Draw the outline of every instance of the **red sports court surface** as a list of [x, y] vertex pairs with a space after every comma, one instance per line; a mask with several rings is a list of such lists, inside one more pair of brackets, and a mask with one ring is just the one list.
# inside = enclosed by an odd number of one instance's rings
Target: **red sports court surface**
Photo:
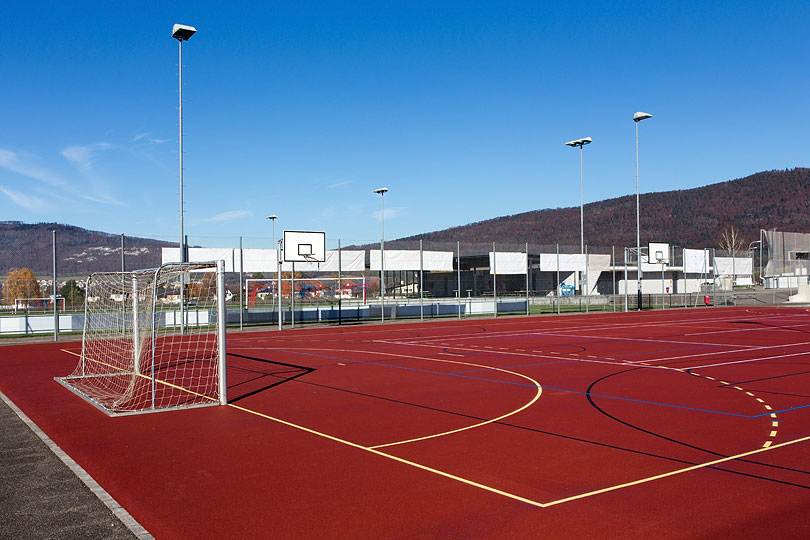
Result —
[[519, 318], [305, 329], [229, 335], [229, 406], [115, 418], [108, 417], [52, 380], [73, 370], [80, 343], [10, 346], [0, 349], [0, 389], [157, 538], [722, 538], [810, 538], [810, 312], [796, 308], [726, 308], [576, 316]]

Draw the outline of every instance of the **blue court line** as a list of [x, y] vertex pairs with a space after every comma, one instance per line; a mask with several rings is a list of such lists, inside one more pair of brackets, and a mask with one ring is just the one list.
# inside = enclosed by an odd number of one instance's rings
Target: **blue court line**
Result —
[[[363, 361], [307, 352], [278, 348], [266, 347], [244, 344], [240, 344], [240, 347], [244, 347], [285, 353], [357, 364], [377, 366], [431, 374], [463, 378], [480, 381], [498, 383], [533, 388], [537, 386], [525, 383], [504, 381], [466, 375], [454, 372], [442, 372], [372, 361]], [[543, 390], [557, 391], [575, 394], [592, 396], [644, 404], [660, 406], [700, 412], [730, 416], [748, 419], [755, 419], [768, 416], [774, 413], [781, 413], [810, 407], [810, 404], [754, 415], [747, 415], [736, 413], [677, 405], [601, 394], [590, 393], [555, 387], [541, 386]], [[369, 351], [373, 353], [387, 354], [382, 351]], [[431, 359], [422, 359], [429, 362]]]

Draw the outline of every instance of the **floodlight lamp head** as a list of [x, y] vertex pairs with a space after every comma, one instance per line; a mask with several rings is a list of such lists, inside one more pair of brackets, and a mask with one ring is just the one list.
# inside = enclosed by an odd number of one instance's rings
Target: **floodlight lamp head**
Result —
[[633, 119], [636, 123], [642, 120], [647, 119], [652, 117], [652, 115], [648, 113], [642, 112], [637, 112], [633, 114]]
[[383, 187], [373, 190], [373, 193], [383, 195], [388, 191], [388, 188], [386, 187]]
[[266, 219], [273, 220], [277, 219], [278, 217], [279, 216], [272, 214], [274, 215], [270, 215], [266, 216]]
[[196, 28], [190, 26], [178, 24], [174, 24], [172, 30], [172, 37], [180, 41], [187, 41], [190, 37], [196, 33]]
[[567, 145], [571, 147], [580, 147], [580, 148], [585, 145], [589, 144], [593, 141], [591, 137], [585, 137], [587, 138], [583, 138], [566, 142], [565, 145]]

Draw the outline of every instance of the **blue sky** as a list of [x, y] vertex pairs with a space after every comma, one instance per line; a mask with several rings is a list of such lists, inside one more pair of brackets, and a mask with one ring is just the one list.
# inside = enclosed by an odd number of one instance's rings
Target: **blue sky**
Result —
[[808, 166], [808, 45], [810, 6], [807, 2], [631, 2], [599, 3], [525, 2], [283, 2], [15, 2], [4, 7], [0, 35], [0, 220], [57, 221], [102, 231], [175, 240], [178, 236], [177, 42], [169, 36], [174, 22], [196, 26], [198, 32], [184, 47], [185, 232], [197, 243], [214, 246], [245, 235], [249, 247], [268, 247], [272, 228], [264, 216], [277, 213], [276, 237], [282, 229], [326, 231], [331, 244], [379, 240], [380, 200], [371, 190], [387, 185], [385, 231], [391, 239], [536, 209], [579, 205], [579, 155], [563, 142], [588, 135], [595, 141], [584, 150], [585, 203], [635, 193], [634, 111], [647, 111], [655, 117], [640, 124], [641, 192], [687, 189], [772, 169]]

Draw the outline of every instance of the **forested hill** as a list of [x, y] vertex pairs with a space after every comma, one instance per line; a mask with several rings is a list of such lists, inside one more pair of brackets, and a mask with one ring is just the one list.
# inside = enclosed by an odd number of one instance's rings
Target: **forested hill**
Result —
[[[641, 245], [651, 241], [667, 242], [684, 247], [718, 247], [720, 233], [726, 226], [735, 225], [747, 242], [759, 239], [759, 230], [776, 228], [783, 231], [810, 232], [810, 168], [762, 172], [743, 178], [688, 190], [641, 194]], [[27, 224], [14, 221], [0, 222], [0, 277], [14, 268], [28, 267], [36, 273], [48, 275], [52, 267], [51, 230], [57, 230], [58, 270], [60, 275], [120, 270], [120, 236], [67, 225], [51, 223]], [[502, 217], [400, 239], [405, 240], [484, 242], [579, 245], [579, 207], [539, 210]], [[585, 242], [590, 246], [619, 247], [635, 245], [636, 220], [634, 194], [585, 205]], [[161, 264], [161, 247], [176, 245], [168, 242], [126, 236], [126, 269], [151, 268]], [[395, 239], [386, 244], [396, 247]]]
[[[810, 232], [810, 168], [759, 172], [747, 177], [692, 189], [640, 194], [641, 243], [667, 242], [684, 247], [717, 247], [722, 229], [730, 225], [737, 226], [747, 243], [759, 239], [759, 230], [776, 228], [783, 231]], [[406, 240], [521, 243], [580, 245], [580, 208], [576, 207], [538, 210], [478, 222], [401, 239]], [[594, 246], [633, 246], [636, 241], [636, 212], [635, 194], [584, 205], [584, 235], [586, 244]]]
[[[27, 267], [38, 275], [48, 275], [52, 270], [52, 231], [56, 230], [58, 271], [59, 275], [72, 274], [88, 274], [94, 271], [115, 271], [121, 268], [121, 236], [89, 230], [74, 226], [54, 223], [27, 224], [14, 221], [0, 222], [0, 275], [6, 275], [11, 269]], [[178, 245], [156, 240], [126, 236], [125, 241], [126, 269], [151, 268], [159, 265], [161, 261], [161, 247]]]

